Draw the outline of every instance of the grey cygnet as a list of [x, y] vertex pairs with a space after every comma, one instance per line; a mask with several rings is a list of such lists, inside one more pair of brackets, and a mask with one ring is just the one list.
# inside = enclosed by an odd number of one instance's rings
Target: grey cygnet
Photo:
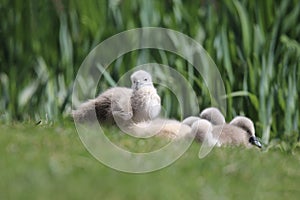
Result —
[[78, 122], [89, 122], [97, 120], [101, 123], [114, 123], [119, 120], [133, 122], [145, 121], [153, 119], [159, 115], [161, 107], [160, 98], [158, 95], [156, 90], [153, 85], [151, 76], [147, 71], [139, 70], [131, 75], [132, 88], [118, 87], [111, 88], [104, 92], [94, 99], [92, 99], [80, 105], [78, 109], [72, 112], [73, 118]]
[[210, 145], [215, 144], [218, 146], [235, 145], [242, 145], [247, 147], [251, 147], [252, 145], [256, 146], [260, 148], [262, 147], [261, 143], [259, 142], [255, 135], [255, 131], [253, 122], [249, 118], [241, 116], [236, 117], [228, 124], [225, 123], [225, 119], [221, 112], [216, 108], [207, 108], [200, 113], [200, 118], [196, 117], [190, 117], [184, 120], [183, 123], [191, 126], [192, 128], [191, 132], [195, 133], [195, 139], [200, 142], [203, 142], [206, 137], [208, 142]]
[[199, 114], [200, 118], [195, 116], [191, 116], [185, 119], [182, 123], [187, 125], [192, 126], [194, 122], [200, 119], [205, 119], [207, 120], [214, 125], [220, 125], [225, 123], [225, 119], [220, 110], [214, 107], [210, 107], [205, 109]]
[[[192, 131], [196, 136], [196, 141], [203, 142], [206, 137], [207, 137], [210, 144], [215, 144], [218, 146], [224, 146], [231, 145], [238, 146], [242, 145], [246, 147], [256, 146], [260, 148], [262, 147], [261, 143], [258, 140], [255, 135], [255, 131], [253, 123], [249, 118], [241, 116], [236, 116], [229, 124], [217, 125], [212, 125], [208, 120], [201, 119], [195, 122], [192, 126]], [[216, 142], [213, 140], [217, 140]]]

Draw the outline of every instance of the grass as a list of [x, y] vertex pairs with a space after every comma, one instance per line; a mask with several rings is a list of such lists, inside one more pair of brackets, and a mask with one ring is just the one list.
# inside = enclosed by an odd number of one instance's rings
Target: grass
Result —
[[[215, 148], [208, 156], [201, 160], [197, 157], [200, 145], [195, 142], [181, 158], [171, 165], [161, 170], [145, 174], [129, 174], [113, 170], [100, 163], [87, 152], [80, 140], [73, 124], [67, 122], [63, 124], [35, 126], [31, 124], [23, 124], [17, 123], [9, 125], [0, 125], [1, 132], [0, 137], [0, 199], [108, 199], [112, 200], [121, 199], [225, 199], [298, 199], [299, 195], [300, 173], [299, 169], [300, 159], [300, 152], [298, 147], [290, 153], [274, 147], [263, 151], [257, 149], [227, 148]], [[125, 146], [134, 146], [135, 142], [129, 142], [128, 137], [119, 135], [115, 129], [107, 129], [111, 134], [111, 138], [117, 140]], [[146, 143], [143, 148], [147, 149], [152, 144]]]

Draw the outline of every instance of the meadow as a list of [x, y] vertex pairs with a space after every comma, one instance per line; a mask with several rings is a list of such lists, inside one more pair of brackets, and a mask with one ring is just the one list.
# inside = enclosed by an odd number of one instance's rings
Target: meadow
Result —
[[[281, 150], [278, 146], [261, 151], [257, 149], [231, 148], [214, 148], [212, 152], [202, 159], [198, 159], [199, 143], [193, 143], [186, 153], [173, 164], [158, 171], [142, 174], [132, 174], [117, 171], [105, 166], [89, 154], [82, 144], [72, 123], [52, 126], [44, 125], [33, 127], [29, 124], [1, 125], [0, 146], [1, 157], [0, 162], [0, 199], [110, 199], [114, 200], [125, 199], [239, 199], [298, 199], [300, 193], [299, 189], [300, 179], [299, 165], [300, 159], [300, 150], [290, 153]], [[118, 133], [117, 137], [120, 144], [128, 145], [128, 139]]]

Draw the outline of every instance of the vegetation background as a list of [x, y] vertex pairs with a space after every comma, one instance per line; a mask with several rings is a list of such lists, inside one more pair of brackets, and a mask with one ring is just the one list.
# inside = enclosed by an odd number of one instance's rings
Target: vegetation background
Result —
[[[105, 168], [98, 171], [99, 166], [87, 160], [83, 148], [75, 145], [80, 145], [67, 118], [72, 106], [71, 98], [73, 82], [80, 65], [91, 50], [104, 40], [125, 30], [141, 27], [163, 27], [182, 32], [200, 43], [216, 63], [224, 81], [227, 95], [227, 121], [239, 114], [249, 116], [255, 123], [257, 134], [268, 147], [276, 146], [282, 151], [294, 154], [299, 147], [300, 107], [299, 99], [300, 91], [300, 3], [296, 0], [270, 0], [260, 1], [234, 0], [230, 1], [196, 0], [86, 0], [0, 0], [0, 97], [1, 151], [3, 156], [0, 161], [2, 182], [0, 196], [4, 195], [3, 199], [28, 197], [28, 199], [50, 196], [61, 189], [58, 187], [68, 185], [67, 193], [60, 193], [59, 199], [80, 197], [78, 188], [82, 187], [91, 194], [97, 190], [96, 184], [110, 192], [106, 197], [112, 199], [120, 199], [121, 195], [113, 193], [114, 189], [121, 194], [125, 194], [124, 198], [137, 199], [133, 191], [136, 186], [151, 198], [162, 197], [176, 199], [175, 193], [182, 197], [195, 197], [192, 192], [204, 192], [204, 198], [221, 198], [224, 193], [230, 199], [239, 198], [239, 192], [229, 189], [236, 187], [249, 198], [262, 188], [269, 193], [263, 196], [253, 195], [256, 199], [271, 198], [296, 198], [299, 176], [296, 167], [299, 162], [299, 151], [296, 157], [288, 157], [284, 154], [271, 153], [254, 158], [255, 162], [246, 166], [241, 162], [235, 163], [235, 159], [253, 160], [254, 152], [237, 152], [231, 149], [222, 151], [219, 150], [200, 166], [207, 176], [195, 179], [198, 169], [190, 166], [199, 166], [194, 156], [187, 156], [173, 168], [169, 168], [164, 176], [162, 171], [152, 177], [147, 175], [139, 177], [137, 181], [127, 185], [132, 179], [126, 175], [120, 175]], [[108, 75], [99, 85], [101, 91], [114, 85], [120, 76], [135, 66], [143, 63], [156, 62], [171, 66], [187, 78], [197, 93], [201, 109], [210, 106], [210, 98], [205, 85], [197, 73], [186, 61], [167, 52], [151, 50], [143, 50], [130, 53], [115, 61], [108, 69]], [[168, 116], [178, 118], [180, 113], [170, 92], [159, 90], [164, 105], [171, 105], [167, 111]], [[167, 185], [179, 181], [184, 181], [185, 176], [198, 186], [194, 191], [187, 183], [182, 186], [160, 188], [158, 183]], [[45, 123], [47, 128], [30, 129], [38, 121]], [[91, 184], [87, 177], [102, 176], [103, 180], [93, 179], [92, 188], [85, 186]], [[149, 178], [153, 181], [148, 190], [141, 187], [147, 185]], [[255, 176], [249, 176], [262, 166]], [[261, 183], [254, 187], [256, 178]], [[62, 134], [58, 137], [52, 136], [58, 132]], [[263, 176], [274, 177], [263, 180]], [[103, 181], [107, 181], [108, 185], [101, 185]], [[17, 190], [12, 189], [14, 185], [19, 186]], [[76, 154], [69, 155], [75, 148]], [[208, 169], [215, 168], [215, 174]], [[247, 184], [253, 184], [248, 191]], [[113, 180], [120, 179], [119, 185]], [[276, 184], [277, 178], [283, 182]], [[272, 168], [278, 166], [278, 171]], [[122, 184], [128, 186], [122, 189]], [[44, 135], [37, 134], [45, 131]], [[208, 183], [214, 185], [209, 188]], [[191, 160], [190, 165], [185, 164]]]
[[[119, 32], [134, 28], [151, 26], [168, 28], [184, 33], [203, 45], [218, 67], [226, 87], [228, 101], [226, 117], [230, 119], [237, 114], [245, 114], [255, 121], [258, 136], [262, 137], [264, 143], [268, 143], [273, 138], [294, 141], [298, 139], [300, 122], [299, 114], [300, 110], [299, 104], [300, 64], [300, 5], [296, 0], [278, 1], [188, 1], [172, 0], [160, 1], [136, 0], [124, 1], [120, 0], [102, 1], [59, 0], [21, 1], [1, 0], [0, 7], [1, 22], [0, 33], [1, 38], [0, 61], [0, 120], [5, 123], [13, 121], [36, 121], [43, 120], [58, 121], [70, 111], [71, 103], [72, 86], [76, 73], [84, 59], [92, 49], [102, 41]], [[108, 72], [114, 80], [118, 80], [121, 75], [138, 64], [156, 62], [171, 66], [188, 78], [198, 95], [201, 109], [210, 105], [210, 98], [200, 77], [184, 60], [166, 52], [144, 51], [134, 52], [119, 59], [108, 68]], [[178, 118], [179, 112], [168, 91], [160, 91], [164, 104], [170, 104], [170, 117]], [[104, 80], [101, 84], [100, 92], [111, 86], [111, 82]]]

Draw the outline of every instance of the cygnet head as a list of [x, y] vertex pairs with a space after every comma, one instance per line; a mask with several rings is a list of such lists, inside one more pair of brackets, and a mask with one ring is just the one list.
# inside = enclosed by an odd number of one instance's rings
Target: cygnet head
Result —
[[185, 118], [182, 122], [182, 123], [191, 127], [193, 124], [195, 122], [200, 119], [201, 119], [201, 118], [193, 116], [192, 116]]
[[209, 107], [211, 108], [207, 108], [203, 110], [200, 114], [200, 118], [205, 119], [209, 121], [214, 125], [221, 125], [225, 123], [225, 119], [223, 115], [220, 111], [220, 110], [214, 107]]
[[135, 72], [131, 75], [132, 89], [134, 90], [138, 90], [143, 87], [146, 86], [153, 86], [152, 79], [151, 75], [147, 72], [143, 70], [140, 70]]
[[255, 130], [253, 122], [248, 118], [246, 117], [240, 116], [236, 116], [230, 123], [230, 125], [236, 126], [244, 130], [248, 133], [249, 139], [249, 143], [256, 146], [260, 148], [262, 147], [261, 143], [259, 142], [255, 135]]
[[192, 128], [191, 132], [195, 134], [195, 139], [200, 142], [203, 142], [209, 133], [211, 135], [212, 128], [212, 124], [207, 120], [203, 119], [198, 119], [200, 120], [195, 121], [192, 126], [191, 128]]

